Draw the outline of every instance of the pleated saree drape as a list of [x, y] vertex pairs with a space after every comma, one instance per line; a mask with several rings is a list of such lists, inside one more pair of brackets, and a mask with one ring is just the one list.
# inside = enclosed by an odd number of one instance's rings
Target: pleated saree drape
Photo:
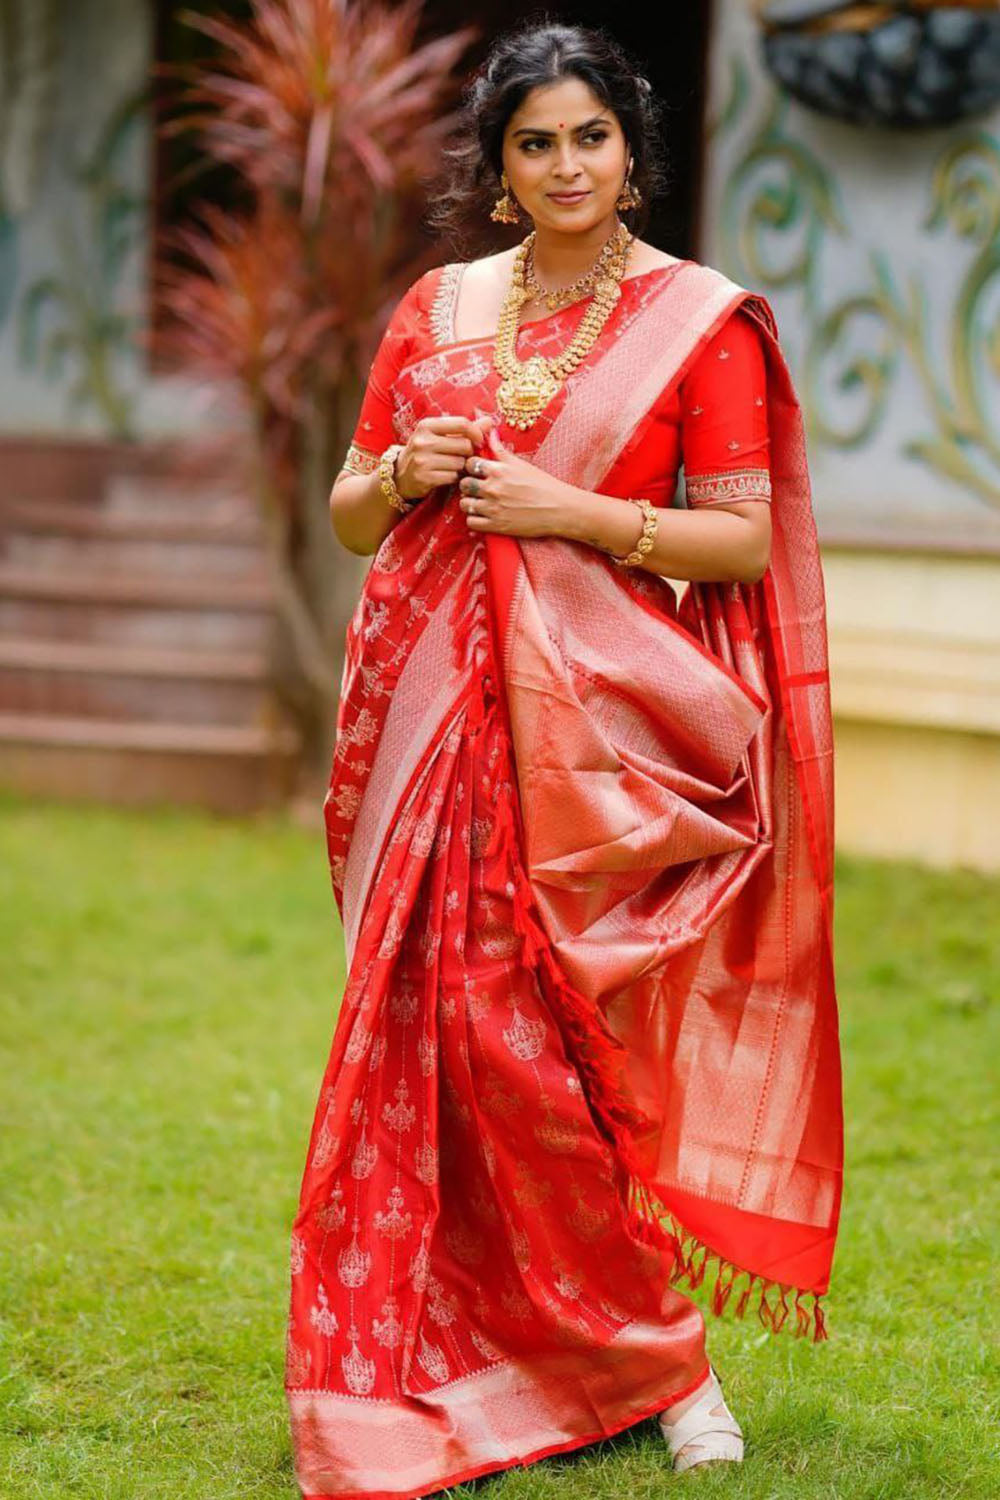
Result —
[[[670, 583], [573, 541], [470, 533], [453, 486], [436, 491], [394, 526], [373, 561], [349, 630], [326, 819], [331, 872], [350, 970], [312, 1129], [293, 1236], [286, 1383], [302, 1495], [413, 1496], [608, 1434], [682, 1397], [706, 1372], [703, 1315], [675, 1284], [698, 1285], [716, 1258], [711, 1311], [754, 1305], [766, 1328], [826, 1337], [823, 1312], [839, 1218], [843, 1161], [840, 1058], [833, 964], [833, 764], [824, 595], [800, 411], [768, 304], [707, 265], [680, 262], [632, 321], [602, 338], [533, 429], [503, 439], [551, 475], [596, 492], [639, 422], [738, 305], [757, 319], [766, 356], [772, 502], [772, 561], [759, 584], [692, 583], [678, 606]], [[497, 375], [456, 345], [413, 360], [398, 374], [396, 398], [407, 414], [492, 411]]]

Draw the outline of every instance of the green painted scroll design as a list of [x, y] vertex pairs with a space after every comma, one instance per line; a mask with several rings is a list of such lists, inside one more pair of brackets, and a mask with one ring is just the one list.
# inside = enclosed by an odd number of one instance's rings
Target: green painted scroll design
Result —
[[[1000, 506], [1000, 420], [1000, 344], [1000, 141], [986, 129], [970, 127], [953, 132], [930, 172], [930, 206], [921, 227], [929, 235], [949, 230], [975, 250], [947, 315], [946, 358], [939, 358], [932, 344], [927, 289], [923, 277], [912, 273], [903, 287], [886, 251], [869, 247], [870, 285], [824, 310], [820, 252], [829, 255], [831, 236], [848, 239], [850, 230], [833, 172], [786, 127], [790, 96], [772, 86], [756, 128], [751, 128], [752, 95], [745, 62], [737, 57], [731, 61], [728, 97], [708, 133], [713, 139], [733, 136], [745, 142], [725, 180], [720, 207], [722, 268], [735, 279], [764, 291], [799, 287], [802, 301], [802, 365], [797, 381], [809, 440], [843, 451], [864, 447], [881, 425], [901, 361], [908, 360], [923, 393], [931, 431], [903, 442], [901, 452], [995, 506]], [[858, 416], [835, 421], [825, 408], [824, 389], [851, 392]], [[879, 342], [867, 351], [845, 352], [850, 332], [874, 327]], [[833, 370], [835, 387], [822, 378]]]

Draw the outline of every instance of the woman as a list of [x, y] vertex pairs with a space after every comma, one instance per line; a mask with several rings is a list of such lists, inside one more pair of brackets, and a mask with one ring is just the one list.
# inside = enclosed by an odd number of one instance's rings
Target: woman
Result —
[[[740, 1275], [739, 1316], [753, 1293], [764, 1326], [825, 1337], [822, 1309], [839, 1218], [842, 1154], [840, 1061], [832, 960], [832, 765], [824, 603], [800, 417], [768, 304], [709, 267], [662, 254], [628, 228], [657, 180], [650, 87], [600, 31], [535, 24], [496, 43], [468, 94], [469, 132], [442, 223], [493, 183], [494, 217], [527, 227], [514, 249], [428, 271], [399, 300], [376, 357], [351, 446], [331, 499], [334, 530], [353, 552], [375, 555], [349, 630], [325, 826], [350, 971], [314, 1121], [293, 1235], [286, 1385], [302, 1496], [415, 1497], [604, 1437], [655, 1413], [676, 1468], [742, 1457], [743, 1441], [706, 1354], [704, 1314], [674, 1283], [698, 1285], [714, 1255], [713, 1313], [721, 1313]], [[671, 505], [683, 460], [687, 507]], [[668, 578], [692, 580], [679, 606]]]

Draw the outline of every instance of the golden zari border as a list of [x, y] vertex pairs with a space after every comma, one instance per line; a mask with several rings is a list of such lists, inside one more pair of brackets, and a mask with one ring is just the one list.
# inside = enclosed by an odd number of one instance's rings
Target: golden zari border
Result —
[[352, 442], [348, 448], [341, 470], [356, 474], [367, 475], [375, 471], [379, 465], [380, 455], [372, 452]]
[[685, 477], [685, 494], [688, 501], [694, 503], [710, 503], [729, 500], [749, 499], [772, 500], [770, 473], [767, 468], [745, 468], [743, 469], [704, 473]]
[[465, 266], [465, 262], [450, 262], [443, 265], [437, 289], [430, 309], [429, 320], [435, 345], [441, 347], [455, 341], [454, 317], [460, 283]]
[[700, 1314], [693, 1300], [672, 1324], [630, 1320], [603, 1347], [588, 1348], [586, 1380], [580, 1380], [580, 1352], [560, 1351], [521, 1360], [507, 1359], [407, 1398], [379, 1399], [319, 1389], [286, 1388], [296, 1461], [295, 1476], [303, 1495], [405, 1497], [439, 1491], [460, 1481], [605, 1438], [685, 1397], [705, 1379], [704, 1350], [694, 1355]]

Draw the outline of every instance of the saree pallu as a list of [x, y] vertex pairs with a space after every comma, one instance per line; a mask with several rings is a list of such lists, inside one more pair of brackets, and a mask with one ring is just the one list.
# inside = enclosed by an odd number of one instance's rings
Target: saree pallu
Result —
[[[413, 1497], [608, 1435], [682, 1398], [707, 1375], [703, 1313], [675, 1284], [697, 1286], [717, 1259], [710, 1309], [745, 1312], [753, 1291], [762, 1325], [820, 1338], [840, 1206], [843, 1150], [839, 1040], [833, 969], [832, 751], [824, 599], [799, 408], [767, 303], [709, 267], [684, 261], [628, 325], [603, 336], [532, 429], [505, 431], [504, 442], [564, 481], [595, 491], [642, 418], [738, 305], [758, 319], [766, 355], [772, 498], [771, 564], [759, 584], [691, 583], [679, 607], [667, 579], [617, 567], [598, 549], [556, 538], [522, 539], [468, 530], [456, 486], [435, 490], [395, 524], [375, 556], [349, 629], [325, 819], [332, 881], [344, 928], [349, 974], [312, 1128], [292, 1240], [286, 1378], [297, 1478], [303, 1496]], [[412, 415], [492, 411], [498, 375], [457, 345], [414, 360], [399, 372], [397, 400]]]

